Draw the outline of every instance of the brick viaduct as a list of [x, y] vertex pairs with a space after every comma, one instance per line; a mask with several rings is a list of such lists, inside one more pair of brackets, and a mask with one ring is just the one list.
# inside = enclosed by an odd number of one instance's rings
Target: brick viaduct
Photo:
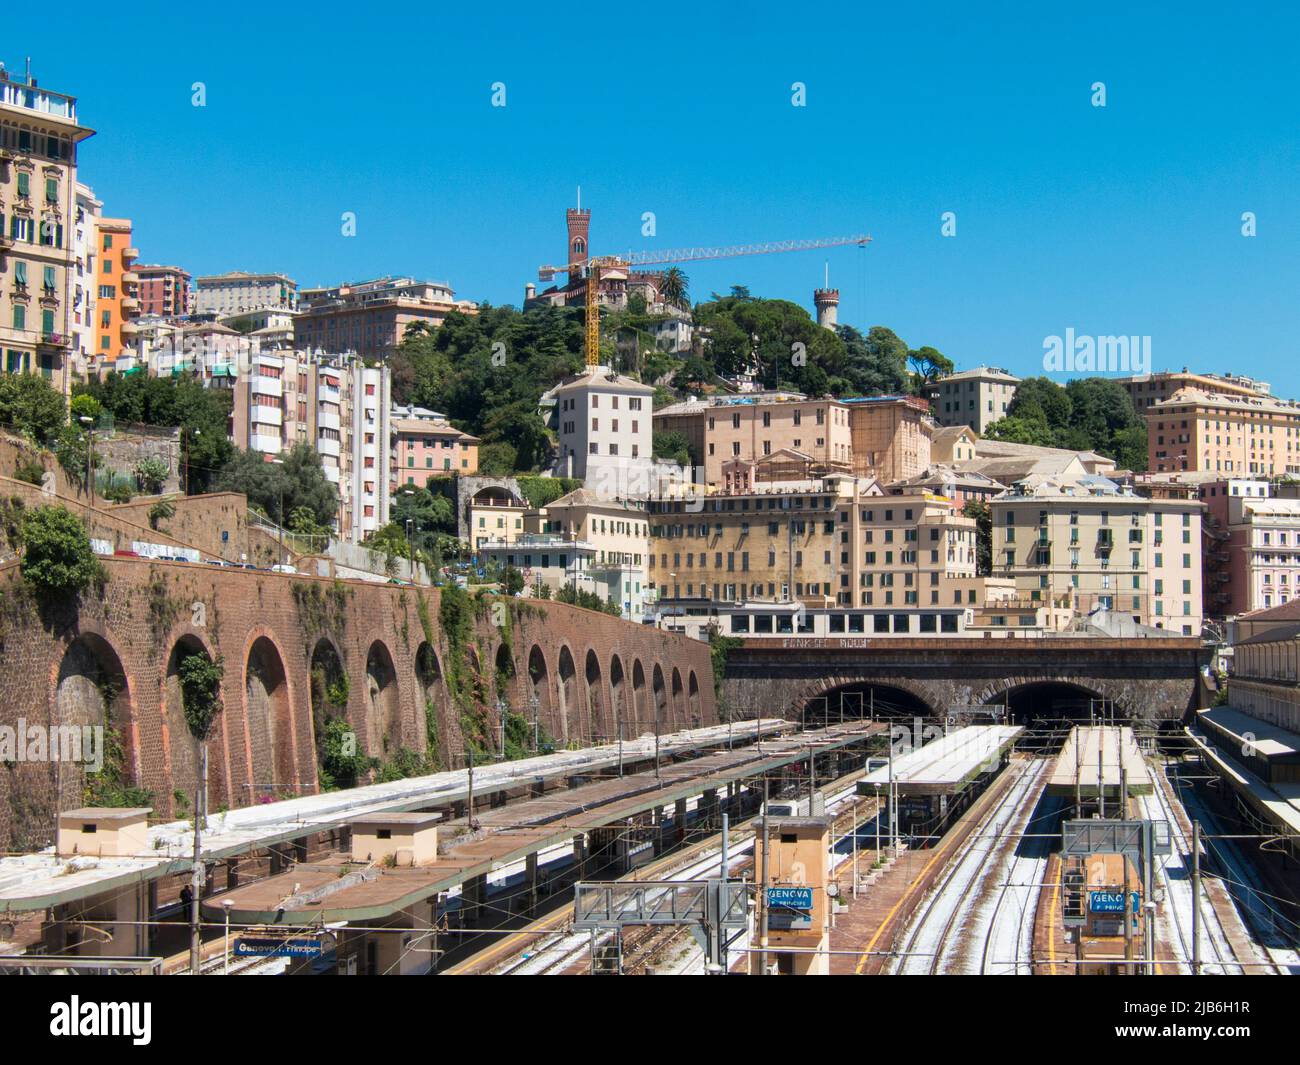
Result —
[[[13, 561], [0, 568], [0, 725], [112, 724], [122, 743], [122, 779], [151, 792], [156, 816], [185, 815], [184, 795], [194, 795], [197, 757], [181, 708], [178, 662], [192, 650], [223, 660], [222, 709], [209, 746], [209, 807], [240, 806], [317, 789], [316, 730], [324, 679], [364, 753], [387, 760], [400, 749], [428, 752], [441, 766], [460, 759], [470, 732], [480, 746], [494, 747], [498, 736], [497, 696], [531, 721], [534, 695], [542, 728], [560, 744], [580, 745], [653, 731], [657, 718], [664, 732], [718, 721], [709, 649], [704, 643], [564, 604], [488, 597], [474, 608], [469, 636], [452, 641], [442, 627], [440, 590], [132, 559], [105, 559], [108, 580], [101, 593], [87, 592], [78, 604], [56, 608], [41, 604]], [[55, 809], [81, 805], [83, 778], [80, 767], [54, 763], [0, 763], [0, 848], [23, 849], [48, 843]], [[314, 675], [318, 712], [312, 714]]]
[[894, 701], [909, 703], [916, 712], [939, 718], [956, 706], [1007, 703], [1013, 696], [1028, 695], [1066, 687], [1082, 698], [1112, 699], [1120, 716], [1157, 723], [1178, 721], [1206, 696], [1200, 673], [1210, 654], [1197, 637], [1174, 637], [1127, 640], [1093, 636], [1065, 636], [1025, 639], [923, 638], [803, 639], [751, 639], [728, 657], [724, 694], [729, 705], [743, 715], [769, 713], [795, 717], [827, 698], [831, 714], [839, 709], [833, 702], [838, 691], [870, 687], [896, 693]]

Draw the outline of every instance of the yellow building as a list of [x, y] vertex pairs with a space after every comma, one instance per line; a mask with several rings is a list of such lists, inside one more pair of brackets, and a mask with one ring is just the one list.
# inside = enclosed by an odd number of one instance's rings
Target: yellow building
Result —
[[131, 246], [132, 224], [129, 219], [101, 218], [97, 220], [98, 275], [96, 279], [96, 304], [93, 332], [96, 342], [93, 360], [112, 358], [135, 349], [134, 339], [139, 330], [133, 321], [139, 314], [138, 275], [131, 269], [139, 251]]
[[0, 84], [0, 365], [6, 372], [40, 373], [66, 394], [70, 389], [69, 361], [73, 348], [73, 301], [76, 271], [75, 234], [78, 144], [94, 132], [77, 123], [75, 98], [40, 88], [32, 77], [10, 73]]
[[1185, 387], [1164, 400], [1146, 408], [1149, 456], [1148, 467], [1154, 472], [1196, 471], [1243, 475], [1278, 475], [1300, 473], [1300, 405], [1259, 394], [1243, 395], [1216, 394]]
[[1103, 477], [1087, 476], [1075, 479], [1031, 478], [991, 501], [994, 575], [1014, 578], [1023, 613], [1009, 605], [1000, 615], [1009, 618], [1047, 606], [1055, 610], [1067, 606], [1080, 616], [1101, 610], [1143, 625], [1189, 635], [1200, 634], [1202, 623], [1201, 527], [1203, 504], [1188, 498], [1143, 498]]

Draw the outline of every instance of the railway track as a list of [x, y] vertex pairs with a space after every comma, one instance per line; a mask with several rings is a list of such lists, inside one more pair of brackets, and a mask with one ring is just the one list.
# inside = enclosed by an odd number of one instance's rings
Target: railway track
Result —
[[[960, 937], [965, 936], [967, 925], [980, 923], [978, 908], [987, 898], [1015, 844], [1016, 835], [1030, 817], [1050, 773], [1052, 763], [1049, 759], [1014, 760], [1005, 771], [1017, 776], [993, 807], [984, 815], [969, 838], [968, 845], [956, 855], [904, 929], [900, 955], [887, 971], [901, 974], [913, 974], [970, 971], [966, 946]], [[1021, 921], [1017, 925], [1017, 938], [1022, 938]]]

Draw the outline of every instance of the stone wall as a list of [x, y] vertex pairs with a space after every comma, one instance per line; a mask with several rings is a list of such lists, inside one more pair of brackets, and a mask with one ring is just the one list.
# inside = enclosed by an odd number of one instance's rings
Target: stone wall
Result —
[[[11, 561], [0, 572], [0, 725], [108, 722], [120, 735], [124, 781], [150, 791], [156, 816], [185, 816], [194, 791], [197, 757], [182, 716], [177, 667], [186, 653], [201, 650], [223, 662], [222, 710], [209, 746], [209, 792], [212, 811], [316, 790], [318, 782], [311, 674], [334, 655], [348, 678], [346, 703], [338, 709], [363, 753], [391, 762], [402, 748], [426, 755], [437, 765], [462, 764], [468, 732], [481, 747], [495, 747], [500, 721], [497, 696], [531, 722], [533, 696], [541, 729], [564, 746], [653, 732], [657, 716], [663, 731], [714, 723], [717, 718], [708, 645], [564, 604], [487, 597], [475, 605], [468, 639], [453, 646], [441, 624], [441, 591], [133, 559], [106, 559], [107, 584], [75, 605], [43, 604]], [[23, 849], [47, 843], [57, 809], [80, 804], [83, 781], [79, 766], [46, 762], [0, 764], [0, 848]]]

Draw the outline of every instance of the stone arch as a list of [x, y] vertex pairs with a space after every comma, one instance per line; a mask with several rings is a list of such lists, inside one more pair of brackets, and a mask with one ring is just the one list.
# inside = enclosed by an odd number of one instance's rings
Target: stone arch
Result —
[[552, 723], [553, 700], [550, 684], [550, 674], [543, 651], [539, 645], [534, 644], [530, 650], [528, 658], [528, 673], [531, 686], [530, 698], [537, 700], [538, 714], [542, 719]]
[[629, 731], [627, 727], [627, 682], [621, 658], [616, 654], [611, 656], [610, 667], [610, 687], [611, 709], [616, 737], [636, 734], [635, 726]]
[[425, 730], [426, 754], [436, 768], [444, 765], [442, 744], [443, 722], [448, 700], [445, 680], [438, 656], [429, 642], [423, 640], [417, 649], [415, 660], [415, 673], [420, 702], [421, 718]]
[[367, 653], [366, 666], [366, 680], [368, 724], [372, 742], [368, 753], [373, 757], [391, 758], [402, 745], [403, 736], [397, 676], [391, 653], [382, 640], [374, 640]]
[[697, 726], [702, 719], [702, 704], [699, 684], [695, 670], [690, 670], [688, 678], [688, 700], [693, 727]]
[[[174, 815], [177, 807], [192, 811], [199, 780], [199, 747], [186, 722], [180, 682], [180, 664], [189, 654], [200, 653], [212, 659], [212, 652], [201, 637], [193, 632], [184, 632], [176, 638], [166, 661], [163, 682], [163, 712], [164, 746], [172, 793], [168, 798]], [[222, 789], [211, 773], [220, 763], [210, 756], [221, 731], [225, 729], [226, 713], [221, 713], [209, 739], [209, 792], [218, 795]], [[177, 793], [184, 796], [183, 802]]]
[[932, 693], [923, 686], [901, 678], [878, 679], [848, 676], [828, 676], [808, 685], [794, 700], [794, 713], [807, 723], [838, 721], [841, 716], [854, 719], [873, 716], [880, 718], [894, 717], [908, 719], [915, 717], [938, 718], [944, 715], [944, 709], [938, 705]]
[[668, 694], [663, 671], [659, 663], [655, 663], [652, 672], [652, 690], [654, 711], [657, 731], [662, 732], [671, 731], [671, 711]]
[[602, 734], [607, 725], [605, 717], [605, 704], [601, 671], [599, 659], [594, 649], [589, 648], [586, 654], [584, 667], [587, 710], [593, 744], [600, 738], [608, 738]]
[[[1085, 679], [1064, 680], [1050, 676], [1015, 676], [995, 679], [978, 693], [977, 701], [983, 704], [1004, 704], [1007, 708], [1008, 720], [1021, 725], [1036, 721], [1085, 720], [1089, 718], [1093, 701], [1113, 698], [1104, 685], [1097, 685]], [[1115, 698], [1115, 712], [1126, 717], [1129, 712], [1121, 698]]]
[[502, 642], [498, 645], [494, 660], [496, 684], [498, 695], [510, 702], [515, 686], [516, 670], [509, 643]]
[[97, 790], [137, 784], [140, 779], [140, 757], [129, 676], [116, 649], [108, 639], [94, 632], [83, 632], [68, 645], [60, 662], [54, 688], [52, 722], [58, 727], [104, 727], [103, 764], [98, 774], [88, 782], [79, 767], [62, 767], [59, 777], [59, 810], [73, 809], [85, 804], [84, 790], [87, 783]]
[[582, 742], [582, 727], [577, 688], [576, 667], [572, 654], [567, 645], [562, 645], [559, 651], [557, 673], [559, 703], [562, 737], [566, 744], [570, 742]]
[[635, 723], [635, 728], [638, 733], [642, 732], [646, 729], [645, 718], [649, 710], [647, 703], [645, 672], [641, 660], [637, 659], [633, 661], [632, 680], [632, 710]]
[[672, 718], [675, 726], [681, 727], [685, 716], [684, 692], [681, 674], [678, 668], [673, 667], [671, 674], [671, 696]]
[[244, 715], [250, 748], [252, 794], [255, 799], [263, 795], [275, 796], [282, 787], [296, 796], [298, 780], [292, 722], [292, 701], [284, 659], [275, 643], [265, 634], [258, 634], [252, 640], [244, 658]]

